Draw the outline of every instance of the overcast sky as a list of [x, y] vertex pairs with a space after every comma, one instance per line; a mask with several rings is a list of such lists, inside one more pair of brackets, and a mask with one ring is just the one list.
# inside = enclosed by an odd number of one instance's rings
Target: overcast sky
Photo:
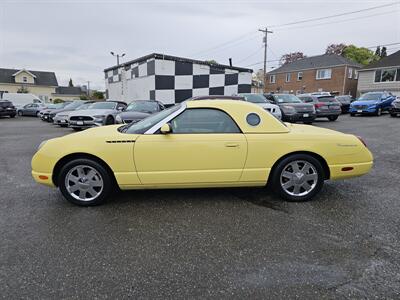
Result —
[[[232, 56], [234, 66], [248, 66], [255, 70], [262, 67], [263, 54], [262, 45], [262, 34], [256, 29], [270, 25], [274, 33], [269, 35], [268, 60], [277, 60], [283, 54], [294, 51], [302, 51], [308, 56], [322, 54], [329, 43], [350, 43], [360, 46], [374, 46], [380, 44], [400, 43], [400, 0], [396, 5], [341, 17], [283, 27], [273, 26], [306, 19], [327, 16], [396, 2], [396, 0], [382, 1], [344, 1], [340, 0], [332, 1], [317, 0], [313, 1], [235, 1], [213, 0], [159, 1], [116, 0], [0, 0], [0, 67], [9, 68], [55, 71], [60, 85], [66, 85], [70, 76], [76, 84], [84, 84], [89, 80], [93, 88], [104, 89], [104, 76], [103, 69], [116, 64], [116, 59], [110, 55], [110, 51], [127, 54], [122, 61], [130, 60], [155, 52], [198, 59], [214, 59], [220, 63], [227, 64], [228, 58]], [[400, 49], [399, 45], [389, 46], [389, 53]], [[277, 66], [277, 62], [270, 62], [269, 67]]]

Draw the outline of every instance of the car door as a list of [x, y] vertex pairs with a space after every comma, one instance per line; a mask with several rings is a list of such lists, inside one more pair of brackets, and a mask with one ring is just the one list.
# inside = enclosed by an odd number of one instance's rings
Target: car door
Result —
[[35, 104], [27, 104], [29, 105], [25, 105], [23, 110], [23, 114], [29, 116], [33, 115], [32, 114], [32, 106]]
[[201, 184], [219, 184], [237, 182], [242, 174], [247, 154], [247, 141], [237, 125], [227, 113], [216, 109], [198, 108], [194, 109], [188, 109], [173, 119], [170, 124], [172, 132], [165, 135], [157, 131], [153, 134], [145, 134], [140, 136], [135, 143], [134, 152], [134, 159], [139, 178], [142, 184], [165, 184], [195, 186]]
[[38, 110], [38, 104], [32, 104], [30, 108], [29, 113], [31, 116], [36, 116], [36, 114]]

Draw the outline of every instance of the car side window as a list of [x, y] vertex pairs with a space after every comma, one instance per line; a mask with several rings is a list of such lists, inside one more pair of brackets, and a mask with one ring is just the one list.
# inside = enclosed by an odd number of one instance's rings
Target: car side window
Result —
[[218, 109], [195, 108], [193, 109], [188, 109], [186, 110], [171, 121], [171, 125], [172, 133], [184, 134], [203, 133], [239, 133], [241, 132], [238, 126], [228, 114]]
[[33, 104], [29, 104], [24, 107], [25, 108], [30, 108], [34, 105]]

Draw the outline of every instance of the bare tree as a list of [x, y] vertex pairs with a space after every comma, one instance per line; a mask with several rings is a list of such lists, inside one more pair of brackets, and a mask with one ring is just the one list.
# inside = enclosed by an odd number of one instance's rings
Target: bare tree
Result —
[[283, 65], [294, 62], [295, 61], [302, 59], [306, 57], [302, 52], [292, 52], [294, 53], [289, 53], [282, 56], [280, 60], [280, 64]]
[[328, 45], [326, 49], [325, 54], [328, 54], [332, 55], [334, 54], [339, 55], [343, 55], [343, 53], [346, 47], [348, 46], [343, 43], [339, 43], [341, 44], [332, 44]]

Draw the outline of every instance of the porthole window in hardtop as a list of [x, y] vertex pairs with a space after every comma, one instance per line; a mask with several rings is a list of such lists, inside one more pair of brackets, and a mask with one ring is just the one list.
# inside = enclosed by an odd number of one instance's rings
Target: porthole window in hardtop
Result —
[[260, 124], [261, 120], [258, 114], [254, 113], [251, 113], [247, 115], [246, 120], [248, 124], [252, 126], [256, 126]]

